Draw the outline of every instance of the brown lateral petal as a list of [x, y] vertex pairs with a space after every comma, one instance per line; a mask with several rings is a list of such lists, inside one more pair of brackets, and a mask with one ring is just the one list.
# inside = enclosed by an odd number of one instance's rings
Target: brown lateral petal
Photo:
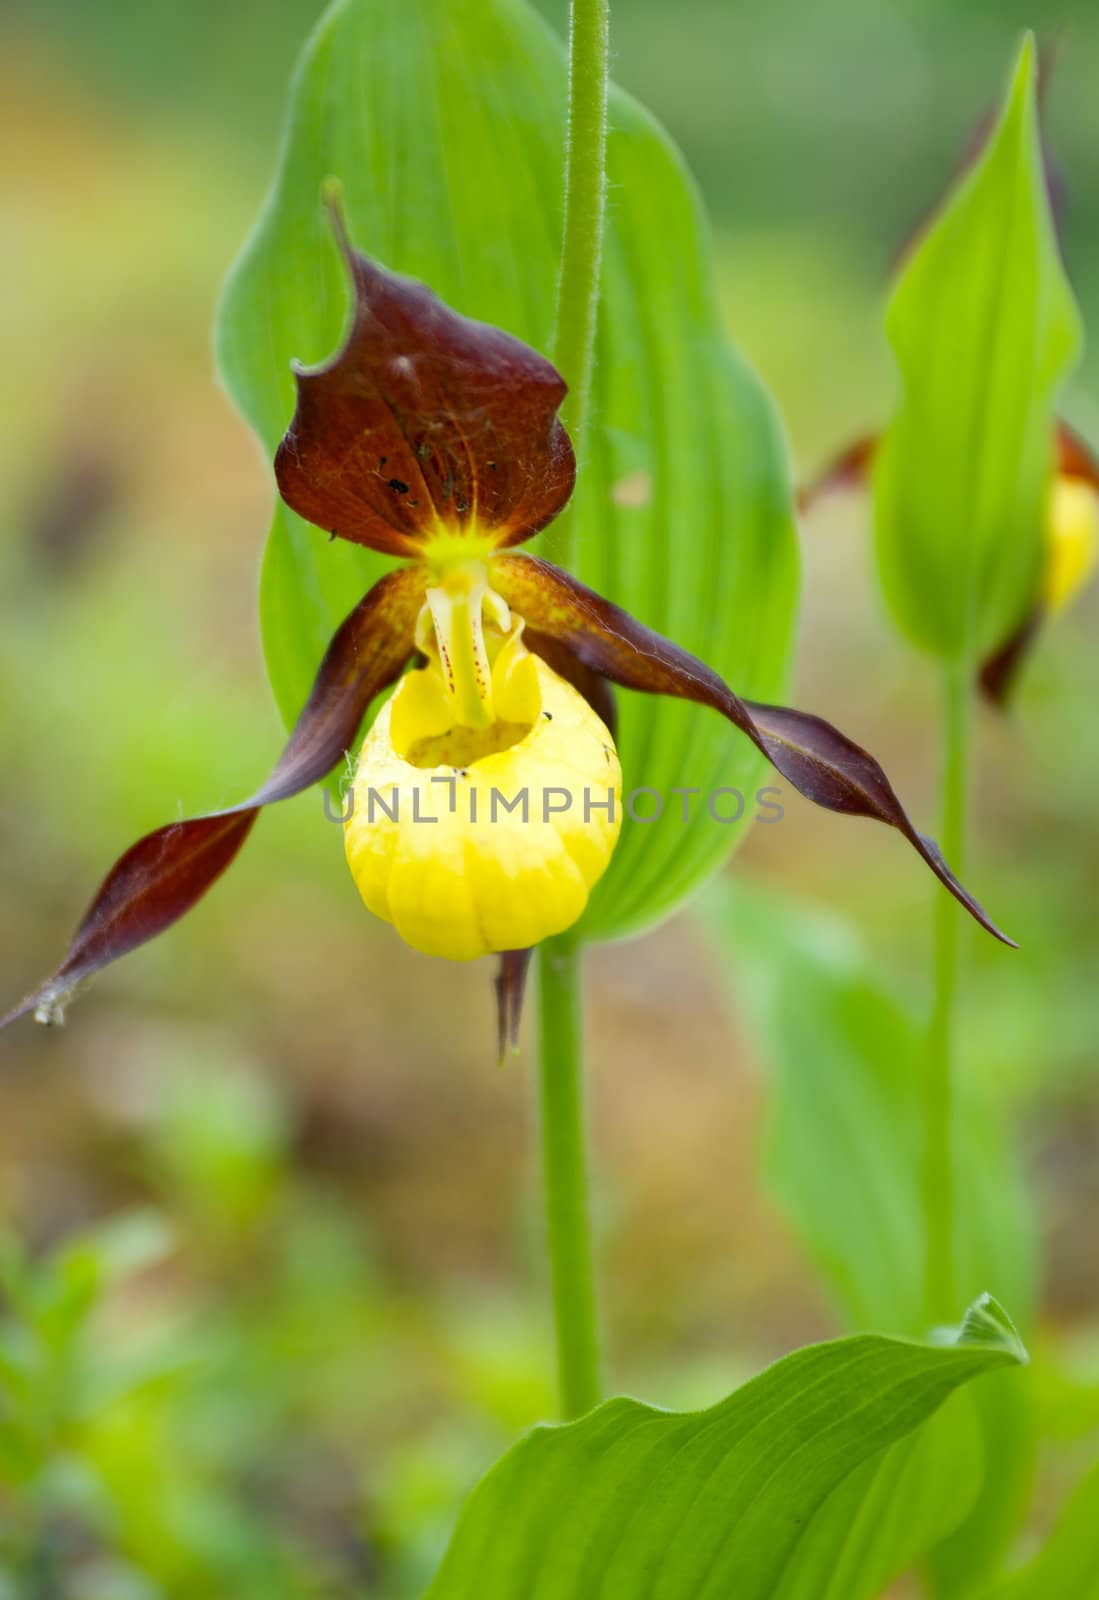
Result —
[[880, 441], [880, 435], [875, 433], [858, 438], [821, 470], [812, 481], [798, 491], [797, 506], [800, 512], [808, 512], [821, 498], [840, 489], [863, 487], [868, 480], [874, 453]]
[[978, 682], [983, 697], [999, 710], [1006, 710], [1011, 700], [1020, 672], [1035, 642], [1045, 614], [1042, 606], [1038, 603], [1030, 612], [1008, 640], [987, 658], [980, 667]]
[[993, 935], [1008, 945], [1015, 943], [1002, 933], [953, 875], [934, 841], [920, 834], [910, 822], [881, 767], [871, 755], [818, 716], [740, 700], [714, 670], [559, 569], [536, 557], [503, 555], [492, 563], [492, 585], [531, 626], [564, 642], [589, 667], [627, 688], [684, 698], [714, 708], [745, 733], [783, 776], [808, 799], [829, 810], [873, 818], [895, 828], [908, 840], [954, 897]]
[[1099, 458], [1085, 439], [1067, 424], [1062, 421], [1057, 424], [1056, 440], [1057, 452], [1057, 470], [1060, 475], [1080, 479], [1088, 483], [1099, 492]]
[[320, 780], [338, 763], [352, 743], [371, 700], [397, 677], [412, 652], [415, 619], [422, 600], [423, 576], [412, 567], [385, 575], [347, 617], [330, 643], [307, 702], [270, 777], [251, 799], [227, 810], [163, 826], [133, 844], [113, 866], [90, 905], [58, 970], [0, 1020], [1, 1028], [33, 1008], [42, 1020], [59, 1021], [73, 989], [93, 973], [166, 930], [198, 901], [236, 857], [263, 806], [292, 797]]
[[498, 1060], [502, 1065], [509, 1050], [518, 1050], [519, 1030], [529, 968], [534, 952], [532, 948], [504, 952], [500, 954], [495, 986], [497, 1017]]
[[570, 440], [556, 415], [567, 387], [552, 365], [534, 350], [503, 331], [455, 313], [423, 285], [389, 272], [351, 248], [339, 213], [333, 208], [333, 224], [353, 282], [354, 308], [351, 331], [342, 349], [321, 367], [297, 368], [298, 408], [274, 462], [279, 489], [286, 503], [303, 517], [339, 537], [394, 555], [417, 555], [440, 527], [452, 534], [481, 533], [506, 546], [533, 536], [563, 508], [573, 489], [575, 466]]

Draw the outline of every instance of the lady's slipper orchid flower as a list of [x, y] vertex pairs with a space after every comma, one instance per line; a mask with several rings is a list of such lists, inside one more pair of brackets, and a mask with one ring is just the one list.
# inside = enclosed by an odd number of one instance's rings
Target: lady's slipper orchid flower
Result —
[[[1075, 432], [1061, 422], [1056, 428], [1054, 468], [1048, 489], [1044, 525], [1044, 561], [1031, 608], [1013, 633], [980, 665], [979, 682], [982, 691], [994, 705], [1006, 706], [1020, 669], [1046, 619], [1058, 615], [1075, 599], [1099, 565], [1099, 458]], [[843, 451], [799, 497], [799, 507], [806, 512], [830, 492], [867, 486], [880, 438], [867, 434]]]
[[575, 922], [615, 848], [621, 776], [612, 736], [612, 685], [693, 700], [726, 716], [802, 794], [827, 809], [878, 819], [901, 832], [950, 891], [986, 929], [1010, 944], [953, 875], [933, 842], [917, 833], [874, 757], [816, 715], [743, 701], [707, 666], [545, 560], [513, 552], [561, 511], [572, 492], [575, 468], [571, 444], [557, 414], [567, 386], [548, 361], [514, 337], [451, 311], [423, 286], [388, 272], [352, 249], [336, 212], [333, 221], [353, 285], [354, 318], [344, 347], [325, 365], [297, 371], [298, 408], [274, 462], [279, 492], [292, 509], [327, 532], [403, 560], [357, 604], [331, 641], [306, 704], [269, 779], [250, 799], [231, 809], [167, 825], [136, 842], [109, 871], [57, 971], [8, 1014], [58, 1021], [76, 984], [167, 928], [196, 903], [236, 856], [262, 808], [323, 780], [353, 745], [370, 702], [400, 680], [363, 742], [345, 834], [348, 862], [366, 904], [416, 948], [456, 960], [498, 951], [501, 1027], [513, 1038], [530, 947]]

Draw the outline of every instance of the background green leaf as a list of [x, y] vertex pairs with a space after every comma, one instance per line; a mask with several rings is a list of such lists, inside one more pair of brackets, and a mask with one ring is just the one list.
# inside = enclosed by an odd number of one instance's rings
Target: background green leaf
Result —
[[[922, 1031], [920, 1016], [885, 979], [842, 919], [769, 891], [765, 896], [742, 881], [724, 880], [707, 895], [706, 909], [726, 957], [736, 1000], [745, 1006], [755, 1047], [769, 1084], [767, 1163], [769, 1185], [806, 1245], [847, 1323], [908, 1334], [923, 1330], [924, 1228], [920, 1195]], [[1004, 1110], [966, 1082], [961, 1089], [956, 1142], [956, 1273], [963, 1297], [989, 1291], [1018, 1309], [1025, 1327], [1035, 1290], [1033, 1219], [1018, 1171], [1008, 1151], [1003, 1128]]]
[[[611, 1400], [571, 1426], [538, 1428], [504, 1457], [472, 1494], [430, 1595], [432, 1600], [537, 1600], [603, 1594], [623, 1600], [659, 1592], [662, 1600], [703, 1600], [733, 1594], [740, 1600], [773, 1600], [815, 1515], [848, 1518], [854, 1507], [828, 1499], [850, 1474], [921, 1425], [952, 1392], [971, 1379], [1022, 1358], [1016, 1335], [999, 1307], [988, 1301], [969, 1315], [957, 1345], [924, 1346], [872, 1335], [802, 1348], [713, 1408], [689, 1414], [668, 1414], [626, 1399]], [[833, 1541], [825, 1538], [811, 1584], [796, 1591], [803, 1597], [829, 1594]]]
[[[769, 1185], [805, 1245], [846, 1324], [914, 1334], [923, 1327], [924, 1228], [921, 1199], [923, 1029], [915, 1010], [895, 992], [841, 919], [769, 893], [766, 898], [742, 882], [723, 881], [710, 891], [705, 905], [734, 978], [733, 992], [746, 1009], [755, 1048], [769, 1086], [767, 1162]], [[1035, 1246], [1033, 1213], [1002, 1127], [1005, 1109], [965, 1080], [956, 1130], [956, 1263], [962, 1294], [991, 1291], [1019, 1309], [1025, 1327], [1035, 1302]], [[961, 1523], [933, 1557], [939, 1594], [962, 1594], [1003, 1552], [1029, 1481], [1034, 1449], [1033, 1405], [1029, 1387], [995, 1378], [944, 1413], [939, 1462], [932, 1440], [915, 1466], [930, 1497], [954, 1450], [964, 1449], [975, 1418], [983, 1457], [994, 1463], [968, 1516], [943, 1519], [941, 1533]]]
[[[920, 1429], [854, 1470], [834, 1491], [801, 1538], [774, 1600], [869, 1600], [880, 1595], [890, 1581], [925, 1554], [970, 1513], [986, 1474], [985, 1451], [968, 1392], [952, 1396]], [[1006, 1374], [988, 1378], [988, 1386], [1001, 1384]]]
[[947, 659], [974, 660], [1004, 641], [1036, 600], [1041, 567], [1044, 502], [1052, 460], [1054, 403], [1058, 383], [1080, 347], [1078, 314], [1064, 273], [1049, 211], [1037, 126], [1034, 42], [1026, 37], [996, 128], [976, 166], [965, 176], [907, 264], [890, 304], [886, 325], [904, 391], [875, 469], [878, 562], [888, 602], [900, 627], [916, 644]]
[[1099, 1600], [1099, 1466], [1098, 1462], [1084, 1478], [1041, 1552], [1028, 1564], [986, 1595], [984, 1600], [1056, 1600]]
[[956, 1600], [979, 1593], [999, 1568], [1018, 1530], [1033, 1481], [1041, 1424], [1032, 1384], [1006, 1384], [998, 1373], [986, 1384], [959, 1398], [971, 1409], [978, 1429], [985, 1469], [976, 1498], [950, 1533], [929, 1552], [928, 1567], [931, 1592], [941, 1600]]
[[[299, 69], [282, 161], [269, 202], [228, 283], [218, 323], [218, 362], [230, 392], [270, 456], [293, 410], [290, 358], [318, 361], [336, 346], [347, 296], [317, 198], [328, 174], [341, 178], [352, 237], [387, 266], [422, 278], [460, 311], [499, 324], [545, 351], [550, 343], [559, 246], [565, 88], [562, 46], [526, 6], [510, 0], [342, 0], [320, 22]], [[575, 502], [577, 571], [584, 580], [711, 663], [741, 692], [766, 701], [780, 696], [790, 646], [797, 585], [797, 555], [783, 446], [765, 394], [722, 336], [711, 280], [708, 241], [695, 191], [668, 139], [627, 96], [614, 93], [608, 157], [611, 196], [592, 416]], [[603, 938], [635, 929], [669, 910], [742, 837], [762, 767], [746, 742], [699, 708], [622, 695], [620, 748], [626, 787], [735, 787], [747, 797], [741, 822], [719, 825], [696, 800], [686, 827], [673, 796], [661, 821], [626, 824], [614, 860], [585, 917], [585, 933]], [[331, 631], [382, 568], [378, 558], [326, 538], [278, 508], [263, 570], [262, 619], [269, 673], [284, 717], [297, 713]], [[532, 547], [554, 557], [552, 528]]]

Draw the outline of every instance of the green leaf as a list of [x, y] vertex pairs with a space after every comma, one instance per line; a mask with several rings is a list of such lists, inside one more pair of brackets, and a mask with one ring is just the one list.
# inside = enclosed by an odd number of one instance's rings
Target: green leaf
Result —
[[[985, 1473], [985, 1453], [968, 1392], [953, 1396], [921, 1428], [858, 1468], [835, 1489], [823, 1509], [813, 1518], [776, 1593], [775, 1600], [872, 1600], [897, 1576], [910, 1567], [970, 1513]], [[975, 1393], [1006, 1379], [1011, 1384], [1011, 1373], [992, 1375]]]
[[1008, 638], [1037, 599], [1042, 558], [1044, 506], [1053, 459], [1054, 405], [1058, 384], [1080, 348], [1078, 315], [1061, 262], [1046, 193], [1037, 125], [1034, 42], [1026, 36], [995, 130], [976, 164], [968, 171], [905, 267], [887, 312], [887, 330], [903, 384], [900, 405], [878, 454], [875, 476], [877, 553], [884, 589], [898, 624], [917, 645], [946, 659], [973, 663]]
[[1001, 1565], [1004, 1556], [1016, 1534], [1031, 1487], [1040, 1425], [1033, 1386], [1006, 1382], [1007, 1374], [996, 1374], [965, 1398], [972, 1406], [987, 1468], [974, 1504], [955, 1529], [930, 1552], [931, 1593], [937, 1597], [973, 1596]]
[[[602, 1595], [621, 1600], [709, 1600], [733, 1594], [740, 1600], [772, 1600], [818, 1515], [836, 1516], [829, 1499], [851, 1474], [924, 1423], [951, 1393], [977, 1376], [1026, 1358], [1001, 1308], [986, 1300], [969, 1314], [956, 1344], [929, 1346], [869, 1335], [802, 1348], [708, 1411], [669, 1414], [627, 1399], [611, 1400], [573, 1425], [538, 1428], [504, 1457], [475, 1490], [462, 1515], [429, 1600], [549, 1600]], [[830, 1570], [826, 1563], [815, 1570], [816, 1587], [800, 1589], [801, 1597], [827, 1595]]]
[[1079, 1485], [1066, 1510], [1039, 1555], [1026, 1566], [983, 1596], [983, 1600], [1073, 1600], [1099, 1600], [1099, 1466], [1097, 1462]]
[[[769, 1185], [805, 1245], [847, 1325], [915, 1333], [923, 1327], [924, 1229], [920, 1188], [924, 1029], [918, 1016], [889, 986], [846, 925], [830, 915], [724, 880], [707, 895], [706, 910], [727, 958], [737, 999], [745, 1005], [769, 1088], [767, 1159]], [[1034, 1217], [1001, 1126], [1002, 1111], [969, 1086], [960, 1103], [956, 1136], [956, 1269], [963, 1294], [989, 1289], [1030, 1317], [1036, 1279]], [[1030, 1389], [996, 1377], [953, 1410], [974, 1413], [983, 1456], [997, 1465], [985, 1477], [968, 1515], [941, 1523], [943, 1535], [959, 1524], [932, 1558], [940, 1593], [967, 1592], [972, 1579], [988, 1571], [1007, 1545], [1030, 1475], [1035, 1424]], [[933, 1497], [937, 1465], [925, 1457], [923, 1481]], [[963, 1431], [975, 1422], [959, 1416], [956, 1426]], [[954, 1447], [948, 1439], [942, 1449], [947, 1463]]]
[[[296, 79], [285, 146], [271, 197], [229, 280], [218, 320], [218, 356], [227, 388], [271, 455], [293, 411], [290, 359], [318, 361], [335, 348], [348, 297], [318, 203], [323, 178], [340, 177], [352, 239], [388, 267], [420, 277], [460, 311], [502, 326], [544, 351], [550, 347], [561, 220], [565, 87], [563, 48], [528, 7], [513, 0], [342, 0], [325, 15], [307, 47]], [[615, 92], [608, 155], [611, 197], [592, 415], [574, 506], [578, 576], [716, 667], [739, 692], [764, 701], [780, 696], [791, 642], [798, 568], [784, 449], [768, 399], [721, 334], [699, 201], [673, 146], [635, 102]], [[697, 707], [622, 694], [620, 745], [626, 788], [733, 787], [746, 797], [740, 822], [717, 824], [696, 799], [686, 826], [673, 796], [660, 822], [626, 822], [615, 857], [582, 923], [588, 937], [610, 937], [640, 927], [668, 911], [726, 855], [750, 822], [761, 763], [744, 740]], [[264, 564], [261, 610], [268, 667], [281, 710], [288, 721], [298, 710], [331, 631], [385, 565], [377, 556], [336, 544], [279, 508]], [[553, 558], [552, 527], [531, 547]]]
[[[910, 1334], [923, 1329], [924, 1229], [920, 1188], [924, 1027], [917, 1013], [895, 993], [842, 920], [768, 891], [766, 896], [741, 881], [724, 880], [707, 895], [706, 910], [726, 956], [736, 998], [746, 1004], [759, 1058], [770, 1084], [767, 1166], [770, 1186], [802, 1238], [847, 1322]], [[1028, 1315], [1035, 1291], [1033, 1220], [1020, 1177], [1005, 1146], [999, 1111], [969, 1085], [961, 1095], [956, 1139], [956, 1275], [963, 1295], [989, 1290]]]

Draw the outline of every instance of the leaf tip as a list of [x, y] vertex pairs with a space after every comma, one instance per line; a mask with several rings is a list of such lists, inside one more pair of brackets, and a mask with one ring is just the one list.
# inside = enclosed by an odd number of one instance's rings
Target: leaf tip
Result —
[[1033, 78], [1036, 74], [1037, 68], [1037, 44], [1034, 29], [1028, 28], [1023, 31], [1020, 43], [1016, 67], [1016, 79], [1025, 74]]
[[966, 1311], [953, 1342], [961, 1346], [989, 1346], [1000, 1350], [1020, 1366], [1030, 1365], [1030, 1356], [1012, 1319], [1000, 1302], [986, 1290]]
[[343, 255], [349, 259], [352, 253], [352, 249], [345, 221], [343, 200], [344, 192], [342, 179], [331, 174], [323, 179], [320, 190], [321, 202], [326, 214], [335, 239]]
[[1002, 114], [1001, 130], [1005, 132], [1009, 125], [1014, 125], [1022, 137], [1037, 136], [1037, 109], [1039, 62], [1036, 40], [1033, 30], [1028, 29], [1023, 34], [1005, 97]]

